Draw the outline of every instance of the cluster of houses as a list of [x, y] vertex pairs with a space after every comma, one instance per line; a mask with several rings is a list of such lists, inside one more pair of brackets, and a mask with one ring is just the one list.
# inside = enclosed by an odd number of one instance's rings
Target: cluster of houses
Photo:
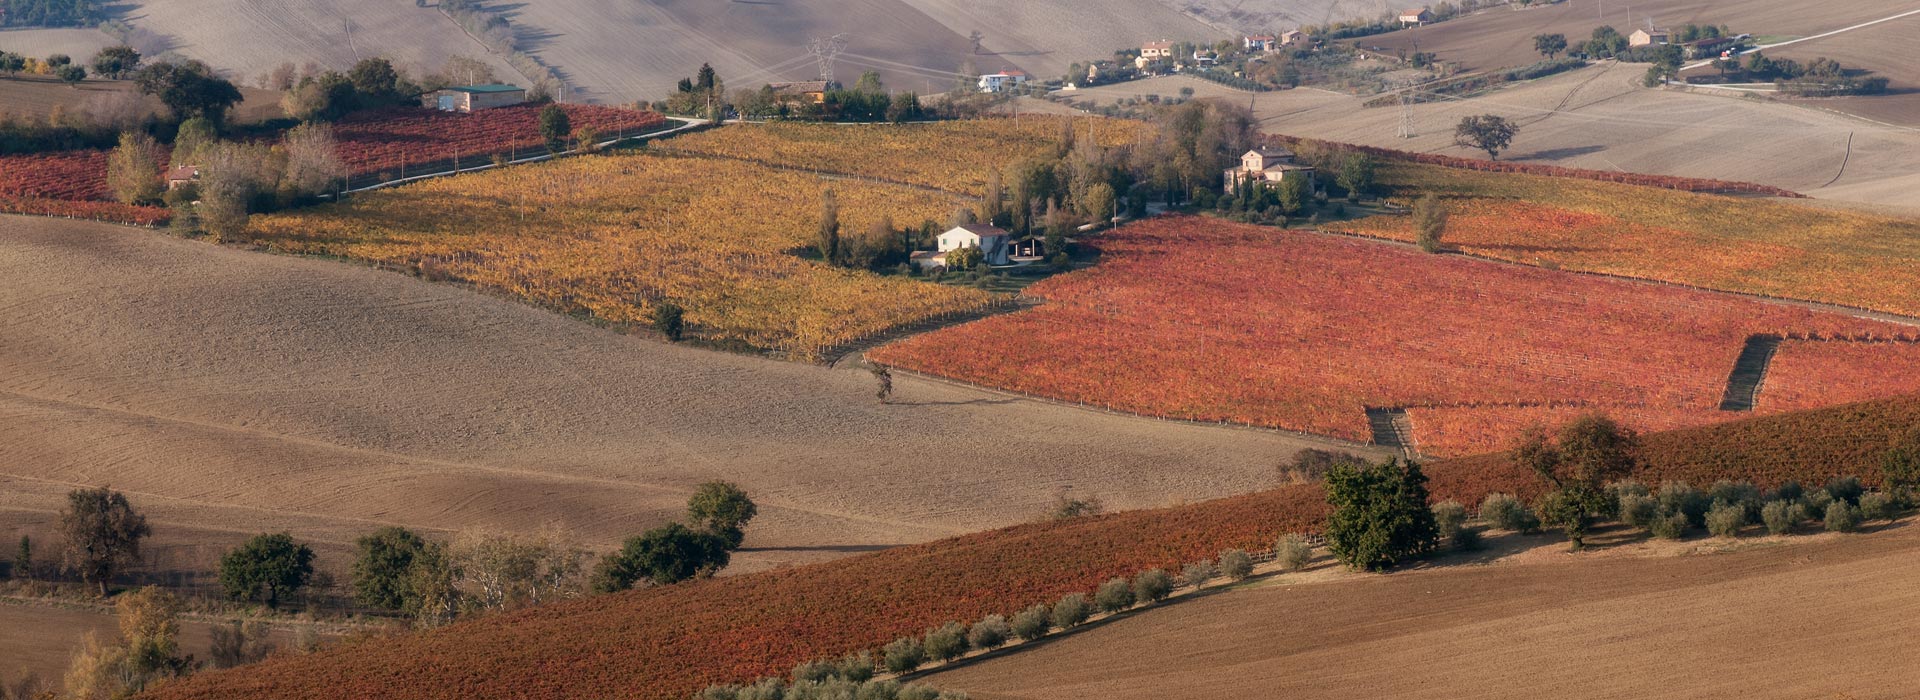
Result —
[[[1681, 44], [1684, 56], [1689, 60], [1728, 56], [1744, 40], [1751, 35], [1732, 36], [1703, 38]], [[1637, 29], [1627, 36], [1631, 47], [1671, 45], [1672, 32], [1666, 29], [1649, 27], [1645, 29]]]
[[[1135, 60], [1135, 69], [1144, 70], [1157, 61], [1173, 62], [1176, 72], [1184, 65], [1199, 67], [1210, 67], [1217, 64], [1221, 58], [1216, 52], [1204, 47], [1196, 47], [1190, 56], [1180, 56], [1176, 51], [1176, 42], [1169, 40], [1144, 42]], [[1277, 52], [1289, 47], [1312, 46], [1313, 37], [1299, 30], [1292, 30], [1276, 35], [1249, 35], [1242, 38], [1243, 49], [1250, 54], [1267, 54]], [[1089, 79], [1096, 79], [1096, 75], [1089, 74]]]

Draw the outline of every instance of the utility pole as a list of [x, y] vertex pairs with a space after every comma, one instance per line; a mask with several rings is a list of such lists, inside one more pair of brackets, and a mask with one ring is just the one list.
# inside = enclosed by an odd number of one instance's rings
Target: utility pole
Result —
[[1397, 134], [1398, 139], [1411, 139], [1417, 136], [1413, 122], [1412, 112], [1415, 94], [1413, 80], [1409, 81], [1400, 94], [1401, 108], [1401, 119]]

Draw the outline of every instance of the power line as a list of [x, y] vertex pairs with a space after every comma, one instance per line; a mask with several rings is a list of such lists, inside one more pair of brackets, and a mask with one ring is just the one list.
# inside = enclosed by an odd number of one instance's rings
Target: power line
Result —
[[847, 47], [846, 34], [842, 33], [825, 38], [815, 37], [809, 40], [808, 50], [815, 58], [819, 67], [820, 80], [831, 84], [834, 80], [833, 65], [836, 59]]

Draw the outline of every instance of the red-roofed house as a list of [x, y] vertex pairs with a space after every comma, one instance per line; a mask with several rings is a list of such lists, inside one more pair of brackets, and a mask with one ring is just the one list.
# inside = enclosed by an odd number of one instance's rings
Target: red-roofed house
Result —
[[1432, 13], [1426, 8], [1402, 10], [1398, 18], [1403, 25], [1422, 25], [1433, 20]]
[[1243, 48], [1248, 51], [1254, 51], [1267, 52], [1274, 51], [1278, 45], [1276, 37], [1269, 35], [1256, 35], [1254, 36], [1246, 36], [1243, 40]]
[[1168, 40], [1146, 42], [1143, 46], [1140, 53], [1141, 57], [1150, 60], [1160, 58], [1172, 58], [1174, 54], [1173, 49], [1173, 42]]
[[198, 180], [200, 176], [199, 169], [195, 166], [182, 165], [168, 168], [164, 176], [167, 189], [171, 191], [185, 185], [190, 184]]

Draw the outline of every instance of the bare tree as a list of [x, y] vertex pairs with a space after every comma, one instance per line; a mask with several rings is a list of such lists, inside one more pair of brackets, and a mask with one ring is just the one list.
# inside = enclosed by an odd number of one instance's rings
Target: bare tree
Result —
[[303, 124], [287, 131], [282, 143], [287, 159], [285, 172], [281, 179], [282, 186], [298, 197], [313, 196], [331, 191], [335, 185], [347, 176], [347, 169], [339, 154], [331, 126], [324, 124]]
[[448, 549], [454, 586], [475, 606], [487, 610], [502, 610], [536, 605], [556, 599], [578, 595], [582, 587], [581, 577], [586, 554], [567, 543], [557, 531], [548, 530], [539, 533], [515, 535], [469, 532], [458, 535]]

